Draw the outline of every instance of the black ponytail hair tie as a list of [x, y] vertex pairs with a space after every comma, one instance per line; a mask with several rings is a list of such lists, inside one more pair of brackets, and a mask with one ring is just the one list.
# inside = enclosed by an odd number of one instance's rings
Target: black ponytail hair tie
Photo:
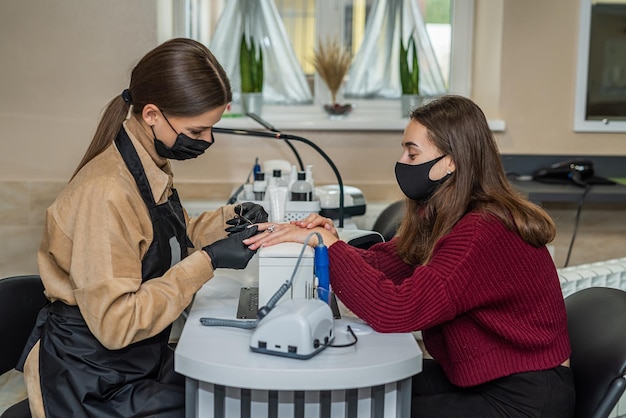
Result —
[[121, 96], [126, 103], [131, 104], [132, 102], [132, 97], [129, 90], [127, 89], [125, 89], [121, 94]]

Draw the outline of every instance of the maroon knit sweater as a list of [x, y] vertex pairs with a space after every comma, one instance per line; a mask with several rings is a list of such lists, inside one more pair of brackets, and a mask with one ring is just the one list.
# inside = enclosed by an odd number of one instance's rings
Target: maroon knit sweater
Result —
[[528, 244], [494, 217], [474, 213], [464, 216], [450, 232], [436, 244], [432, 259], [427, 265], [415, 267], [407, 265], [397, 256], [395, 240], [375, 245], [368, 250], [360, 250], [339, 240], [329, 247], [331, 286], [338, 297], [349, 309], [379, 332], [408, 332], [422, 330], [425, 345], [428, 351], [441, 366], [452, 383], [462, 387], [472, 386], [515, 373], [549, 369], [559, 365], [570, 356], [565, 307], [555, 266], [546, 247], [537, 248]]

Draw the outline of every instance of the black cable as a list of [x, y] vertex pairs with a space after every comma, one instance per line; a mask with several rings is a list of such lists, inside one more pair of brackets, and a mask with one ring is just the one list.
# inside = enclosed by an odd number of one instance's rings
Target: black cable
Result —
[[249, 184], [254, 171], [254, 166], [253, 166], [248, 175], [245, 183], [240, 185], [233, 193], [227, 201], [228, 205], [236, 203], [239, 195], [243, 190], [244, 186], [244, 184]]
[[272, 132], [280, 132], [280, 131], [267, 121], [260, 116], [252, 112], [247, 112], [246, 115], [254, 120], [268, 130]]
[[589, 184], [587, 184], [583, 193], [580, 198], [577, 210], [575, 221], [573, 234], [570, 243], [566, 259], [563, 268], [568, 266], [572, 250], [577, 233], [578, 229], [581, 211], [587, 195], [590, 190], [592, 186]]
[[243, 184], [242, 184], [235, 190], [231, 196], [227, 201], [226, 204], [229, 205], [236, 203], [238, 199], [239, 194], [243, 191]]
[[[246, 115], [254, 120], [270, 131], [276, 133], [281, 133], [281, 131], [276, 128], [267, 121], [262, 118], [254, 113], [246, 113]], [[285, 142], [290, 148], [294, 154], [298, 162], [301, 171], [305, 170], [302, 160], [298, 152], [294, 146], [289, 140], [285, 139]]]
[[358, 338], [350, 326], [351, 325], [347, 325], [347, 329], [352, 336], [354, 340], [353, 341], [349, 343], [336, 345], [330, 344], [329, 347], [337, 348], [341, 348], [348, 347], [355, 345], [358, 341]]

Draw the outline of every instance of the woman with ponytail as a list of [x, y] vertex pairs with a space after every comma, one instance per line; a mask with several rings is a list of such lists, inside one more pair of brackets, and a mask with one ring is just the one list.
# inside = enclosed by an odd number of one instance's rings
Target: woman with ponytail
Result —
[[212, 131], [232, 98], [229, 81], [222, 67], [206, 47], [190, 39], [173, 39], [159, 46], [143, 57], [132, 71], [129, 86], [109, 102], [90, 145], [68, 184], [47, 211], [43, 236], [38, 254], [39, 270], [50, 304], [42, 310], [18, 368], [24, 370], [31, 412], [34, 417], [184, 417], [184, 378], [173, 371], [173, 351], [168, 344], [172, 324], [191, 302], [194, 295], [213, 275], [216, 268], [243, 269], [255, 252], [242, 244], [242, 240], [254, 234], [257, 229], [238, 226], [238, 215], [256, 222], [267, 221], [267, 215], [260, 206], [249, 204], [229, 206], [189, 219], [174, 188], [170, 159], [184, 160], [201, 156], [215, 141]]

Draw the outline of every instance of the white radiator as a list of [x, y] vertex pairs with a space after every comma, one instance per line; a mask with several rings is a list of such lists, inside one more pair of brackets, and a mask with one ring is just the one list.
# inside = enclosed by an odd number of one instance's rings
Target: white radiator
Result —
[[558, 269], [558, 272], [564, 297], [588, 287], [607, 287], [620, 289], [626, 291], [626, 256], [625, 258], [613, 259], [604, 261], [585, 264]]

